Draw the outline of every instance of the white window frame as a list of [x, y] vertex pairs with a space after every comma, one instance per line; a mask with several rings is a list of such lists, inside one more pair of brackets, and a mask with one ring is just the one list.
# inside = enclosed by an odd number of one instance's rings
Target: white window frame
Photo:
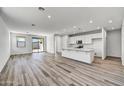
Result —
[[[26, 46], [26, 38], [22, 36], [17, 36], [16, 39], [17, 48], [25, 48]], [[18, 41], [18, 38], [23, 38], [25, 40], [23, 41]], [[24, 43], [23, 46], [19, 46], [19, 43], [22, 42]]]

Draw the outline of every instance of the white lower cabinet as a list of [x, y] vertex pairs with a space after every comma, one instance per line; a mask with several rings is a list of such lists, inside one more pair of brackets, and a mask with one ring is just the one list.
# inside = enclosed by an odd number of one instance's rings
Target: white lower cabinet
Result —
[[94, 58], [94, 51], [83, 51], [71, 50], [65, 49], [67, 50], [62, 50], [62, 56], [65, 57], [76, 60], [82, 62], [90, 64], [93, 62]]

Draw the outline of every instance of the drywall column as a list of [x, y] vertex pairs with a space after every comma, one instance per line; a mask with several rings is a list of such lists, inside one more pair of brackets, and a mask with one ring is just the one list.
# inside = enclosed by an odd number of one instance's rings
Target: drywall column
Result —
[[44, 41], [43, 48], [44, 46], [43, 51], [45, 51], [46, 53], [47, 49], [47, 40], [46, 36], [42, 37], [44, 38]]
[[106, 57], [106, 40], [107, 34], [105, 29], [103, 27], [102, 29], [102, 59], [104, 60]]
[[55, 38], [54, 34], [51, 34], [47, 36], [47, 52], [50, 53], [54, 54], [55, 50]]
[[57, 35], [54, 35], [54, 45], [55, 43], [54, 48], [54, 52], [56, 56], [57, 54]]
[[55, 45], [56, 49], [56, 52], [61, 53], [62, 47], [62, 43], [61, 45], [62, 41], [61, 35], [55, 35], [55, 41], [56, 47]]
[[122, 51], [121, 55], [122, 65], [124, 65], [124, 19], [123, 21], [121, 33], [122, 37], [121, 35], [122, 40], [121, 38], [122, 46]]

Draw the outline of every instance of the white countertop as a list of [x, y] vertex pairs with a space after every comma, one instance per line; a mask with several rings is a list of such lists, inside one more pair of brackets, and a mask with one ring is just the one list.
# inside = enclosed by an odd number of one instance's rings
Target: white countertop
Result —
[[86, 48], [88, 49], [84, 48], [67, 48], [65, 49], [61, 49], [63, 50], [67, 50], [71, 51], [69, 50], [73, 51], [77, 51], [88, 52], [93, 52], [94, 50], [95, 49]]

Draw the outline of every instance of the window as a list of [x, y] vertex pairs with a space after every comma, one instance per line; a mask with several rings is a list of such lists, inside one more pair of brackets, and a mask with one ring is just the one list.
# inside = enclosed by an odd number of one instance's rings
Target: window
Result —
[[17, 46], [18, 48], [22, 48], [26, 47], [26, 39], [27, 38], [18, 36], [16, 37], [17, 41]]

